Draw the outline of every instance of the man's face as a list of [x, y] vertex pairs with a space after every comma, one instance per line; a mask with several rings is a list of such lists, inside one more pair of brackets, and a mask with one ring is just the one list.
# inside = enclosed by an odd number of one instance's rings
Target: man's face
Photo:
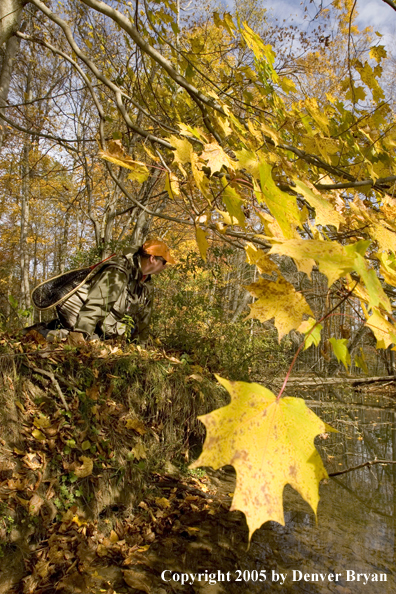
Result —
[[158, 274], [164, 270], [166, 265], [166, 260], [159, 256], [155, 256], [151, 255], [149, 259], [143, 258], [142, 260], [141, 267], [143, 274], [148, 275]]

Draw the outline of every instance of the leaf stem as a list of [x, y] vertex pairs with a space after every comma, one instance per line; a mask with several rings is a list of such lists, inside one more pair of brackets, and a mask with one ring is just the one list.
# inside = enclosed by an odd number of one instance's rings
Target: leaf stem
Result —
[[351, 295], [356, 287], [359, 281], [356, 281], [354, 286], [350, 290], [334, 307], [314, 324], [305, 337], [303, 341], [298, 348], [294, 356], [279, 393], [277, 397], [278, 401], [281, 397], [287, 384], [289, 378], [298, 356], [303, 348], [307, 339], [316, 327], [320, 323], [328, 318], [334, 311], [340, 307], [342, 303], [346, 301]]

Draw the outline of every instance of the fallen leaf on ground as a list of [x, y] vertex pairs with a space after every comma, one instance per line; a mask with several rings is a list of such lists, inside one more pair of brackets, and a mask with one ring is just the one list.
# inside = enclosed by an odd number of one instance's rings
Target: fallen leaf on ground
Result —
[[74, 474], [75, 473], [77, 477], [82, 478], [86, 477], [92, 474], [93, 468], [93, 459], [83, 456], [81, 456], [80, 459], [83, 464], [79, 467], [74, 470]]

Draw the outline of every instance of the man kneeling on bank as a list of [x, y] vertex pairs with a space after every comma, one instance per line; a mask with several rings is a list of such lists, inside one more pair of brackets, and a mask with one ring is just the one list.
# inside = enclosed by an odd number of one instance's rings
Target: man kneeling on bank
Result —
[[59, 330], [63, 329], [80, 333], [81, 339], [99, 339], [103, 340], [124, 335], [128, 328], [128, 339], [144, 345], [148, 338], [150, 321], [152, 313], [154, 288], [150, 276], [161, 273], [168, 264], [176, 264], [167, 245], [162, 240], [150, 240], [138, 249], [128, 249], [120, 256], [113, 257], [94, 277], [71, 296], [56, 307], [59, 318], [46, 325], [46, 332], [42, 332], [48, 339]]

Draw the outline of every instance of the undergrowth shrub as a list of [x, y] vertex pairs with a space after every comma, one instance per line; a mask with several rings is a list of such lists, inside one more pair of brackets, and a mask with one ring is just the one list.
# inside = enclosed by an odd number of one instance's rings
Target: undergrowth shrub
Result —
[[235, 321], [231, 321], [235, 313], [227, 308], [225, 273], [227, 269], [226, 263], [229, 250], [212, 250], [208, 265], [193, 251], [188, 251], [179, 260], [177, 265], [168, 269], [166, 273], [155, 278], [156, 298], [152, 326], [152, 334], [168, 348], [173, 348], [183, 353], [197, 364], [208, 368], [233, 380], [260, 380], [280, 374], [286, 369], [293, 353], [293, 344], [285, 338], [279, 346], [276, 332], [272, 325], [264, 326], [256, 320], [243, 320], [248, 314], [248, 306]]

